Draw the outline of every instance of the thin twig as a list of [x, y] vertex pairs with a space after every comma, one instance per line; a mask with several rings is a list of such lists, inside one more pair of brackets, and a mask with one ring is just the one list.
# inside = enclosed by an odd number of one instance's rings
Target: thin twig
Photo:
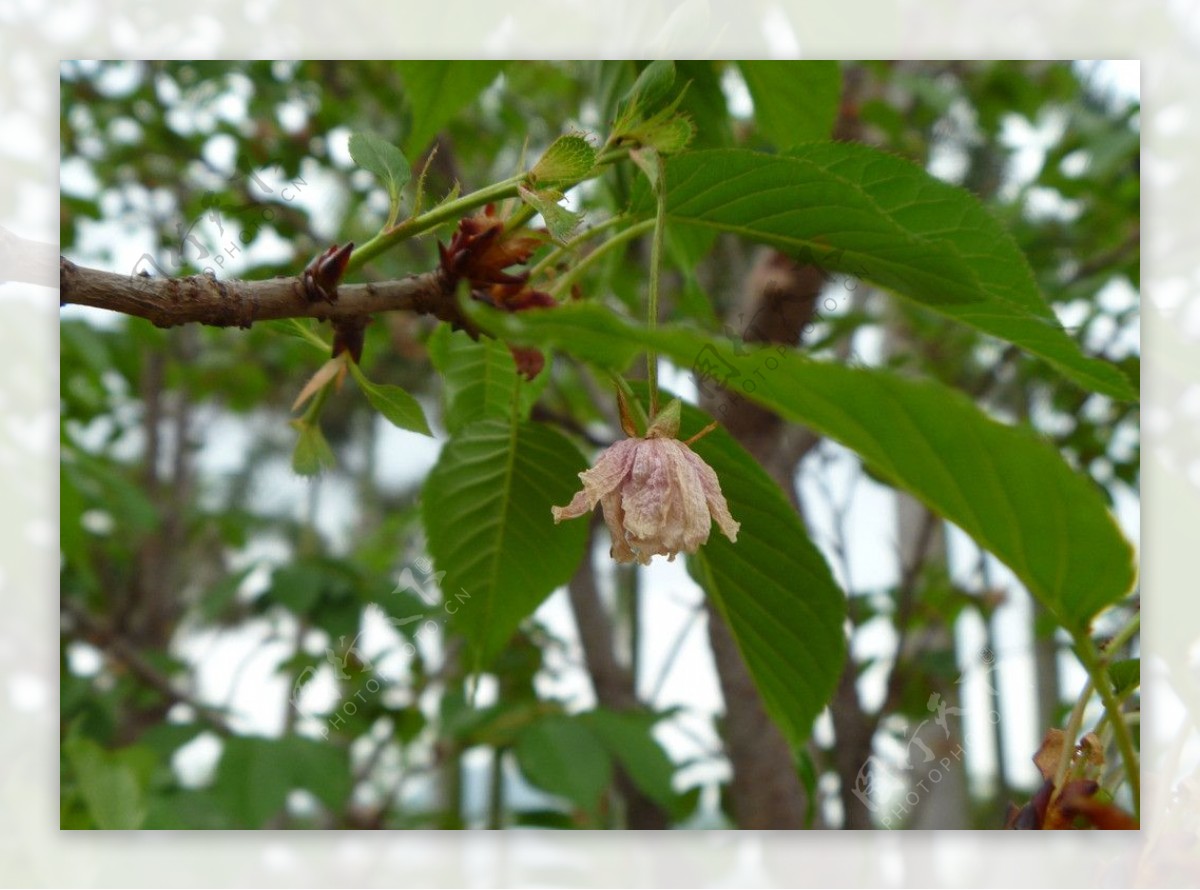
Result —
[[123, 664], [142, 682], [172, 702], [188, 705], [202, 719], [221, 735], [232, 735], [232, 730], [223, 714], [200, 701], [190, 694], [180, 690], [125, 639], [84, 607], [67, 596], [61, 599], [61, 610], [76, 626], [77, 636], [98, 647]]

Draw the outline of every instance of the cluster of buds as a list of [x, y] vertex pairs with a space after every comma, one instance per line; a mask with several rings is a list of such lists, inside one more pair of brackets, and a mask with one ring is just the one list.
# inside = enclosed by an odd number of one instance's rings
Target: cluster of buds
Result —
[[[472, 297], [495, 308], [507, 311], [519, 311], [531, 308], [556, 306], [556, 302], [549, 294], [533, 289], [528, 282], [528, 272], [514, 273], [507, 271], [510, 267], [526, 263], [536, 249], [545, 242], [545, 235], [527, 230], [505, 231], [505, 220], [497, 215], [493, 206], [489, 204], [482, 213], [462, 219], [448, 246], [439, 245], [441, 269], [448, 286], [453, 287], [459, 280], [467, 280]], [[528, 380], [534, 378], [544, 366], [544, 357], [538, 349], [509, 346], [519, 370]]]

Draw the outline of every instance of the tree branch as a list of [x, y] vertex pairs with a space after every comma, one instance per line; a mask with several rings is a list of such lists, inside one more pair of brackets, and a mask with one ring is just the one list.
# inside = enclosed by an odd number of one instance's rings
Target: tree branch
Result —
[[452, 283], [438, 270], [387, 282], [339, 285], [336, 303], [314, 302], [307, 297], [299, 277], [275, 278], [259, 281], [221, 280], [205, 274], [174, 278], [126, 275], [82, 267], [60, 256], [60, 305], [73, 304], [100, 308], [146, 319], [160, 327], [197, 323], [221, 327], [250, 327], [254, 322], [291, 318], [314, 318], [333, 321], [362, 318], [375, 313], [402, 310], [431, 315], [472, 333], [476, 328], [458, 307]]
[[70, 630], [75, 637], [83, 639], [104, 651], [122, 664], [141, 682], [158, 693], [169, 703], [180, 703], [189, 706], [200, 719], [208, 723], [215, 731], [224, 736], [233, 734], [225, 715], [186, 692], [176, 688], [175, 684], [146, 659], [144, 655], [110, 627], [70, 597], [64, 596], [60, 602], [61, 612], [68, 617], [73, 626]]

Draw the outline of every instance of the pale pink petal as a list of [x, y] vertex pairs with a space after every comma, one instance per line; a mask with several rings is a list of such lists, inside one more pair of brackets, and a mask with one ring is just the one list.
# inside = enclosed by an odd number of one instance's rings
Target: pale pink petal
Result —
[[619, 563], [631, 563], [637, 558], [637, 554], [631, 549], [627, 540], [624, 524], [624, 512], [621, 505], [621, 492], [617, 490], [604, 496], [601, 502], [604, 519], [609, 529], [612, 542], [610, 556]]
[[615, 444], [601, 454], [594, 467], [579, 474], [584, 486], [566, 507], [552, 507], [555, 522], [584, 515], [599, 503], [612, 538], [611, 556], [619, 562], [649, 564], [653, 555], [665, 555], [672, 561], [679, 552], [693, 553], [708, 540], [714, 519], [726, 537], [735, 542], [740, 526], [730, 514], [715, 472], [684, 443], [662, 435], [643, 439], [631, 438]]
[[625, 439], [614, 444], [601, 453], [593, 467], [578, 474], [584, 486], [566, 507], [552, 507], [552, 513], [556, 523], [581, 516], [589, 512], [607, 495], [617, 489], [625, 479], [633, 462], [639, 439]]
[[650, 556], [657, 554], [670, 555], [674, 550], [669, 539], [671, 526], [681, 523], [681, 503], [667, 445], [668, 439], [648, 439], [640, 441], [629, 481], [622, 489], [622, 504], [625, 514], [624, 524], [631, 547], [639, 553], [639, 561], [648, 562]]
[[714, 470], [697, 455], [685, 446], [686, 458], [695, 469], [702, 487], [709, 512], [725, 536], [732, 542], [736, 542], [740, 524], [731, 515], [725, 498], [722, 493], [719, 480]]

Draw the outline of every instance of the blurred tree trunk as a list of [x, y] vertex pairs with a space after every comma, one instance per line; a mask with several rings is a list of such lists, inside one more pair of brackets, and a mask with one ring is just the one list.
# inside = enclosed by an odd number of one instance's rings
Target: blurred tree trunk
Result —
[[[134, 557], [133, 571], [125, 590], [112, 592], [117, 600], [113, 632], [135, 652], [167, 652], [182, 608], [175, 594], [180, 589], [186, 570], [187, 515], [177, 506], [191, 501], [192, 469], [191, 450], [192, 402], [167, 390], [167, 370], [172, 361], [188, 361], [195, 355], [197, 330], [180, 328], [167, 334], [167, 351], [150, 353], [143, 368], [139, 394], [144, 407], [142, 430], [145, 444], [142, 471], [142, 488], [160, 513], [159, 525], [142, 539]], [[163, 722], [172, 702], [164, 700], [149, 704], [130, 704], [116, 733], [122, 745], [131, 743], [150, 727]]]
[[[782, 829], [803, 827], [807, 801], [788, 743], [767, 714], [757, 690], [733, 638], [720, 613], [709, 601], [707, 605], [709, 636], [725, 705], [725, 744], [732, 768], [731, 798], [734, 820], [743, 829]], [[802, 328], [813, 316], [815, 303], [825, 279], [823, 273], [813, 266], [799, 265], [776, 251], [759, 252], [730, 326], [747, 342], [774, 342], [792, 346], [800, 341]], [[817, 440], [809, 434], [784, 435], [787, 427], [776, 415], [755, 405], [736, 392], [706, 384], [701, 386], [701, 404], [755, 457], [800, 508], [793, 481], [797, 461]]]

